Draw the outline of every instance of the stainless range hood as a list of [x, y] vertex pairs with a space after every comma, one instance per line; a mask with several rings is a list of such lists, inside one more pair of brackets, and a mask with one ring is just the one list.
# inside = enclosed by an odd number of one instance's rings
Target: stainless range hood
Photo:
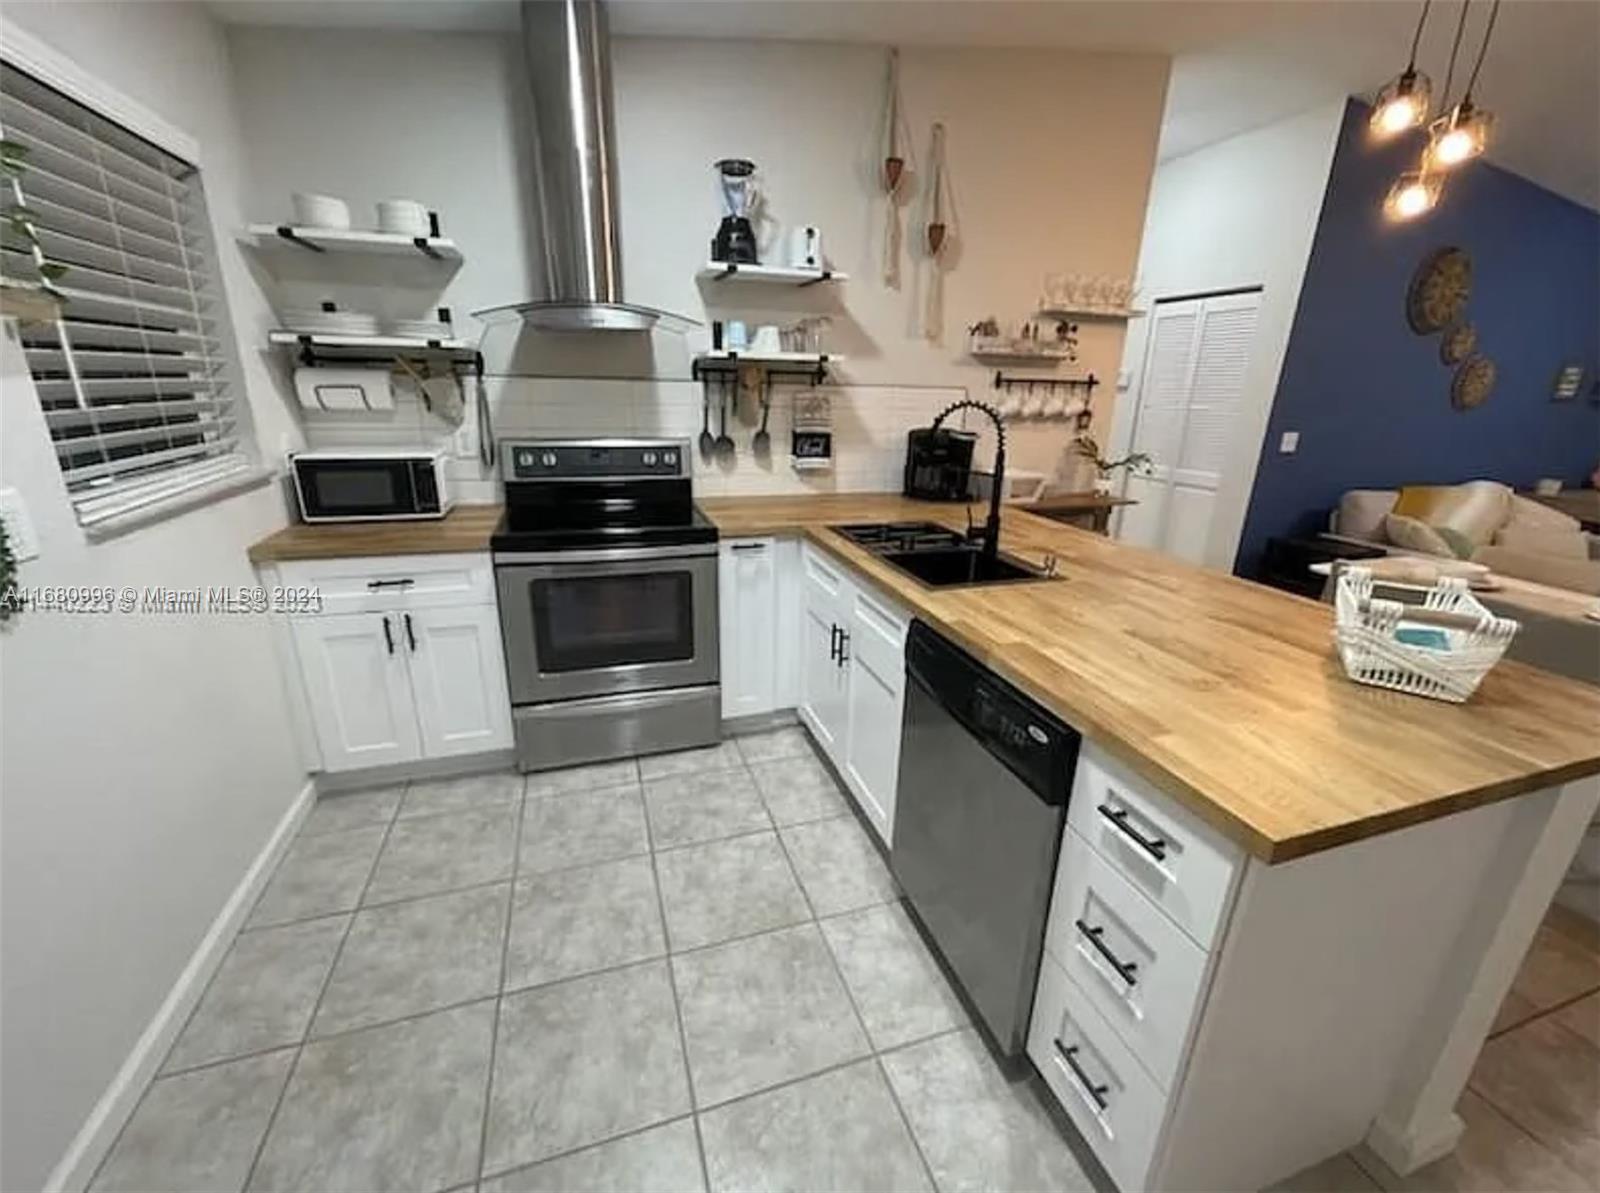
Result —
[[513, 316], [538, 329], [558, 331], [648, 331], [659, 325], [681, 331], [698, 324], [694, 319], [622, 301], [608, 20], [603, 0], [522, 0], [522, 33], [533, 100], [539, 201], [548, 298], [473, 312], [488, 322]]

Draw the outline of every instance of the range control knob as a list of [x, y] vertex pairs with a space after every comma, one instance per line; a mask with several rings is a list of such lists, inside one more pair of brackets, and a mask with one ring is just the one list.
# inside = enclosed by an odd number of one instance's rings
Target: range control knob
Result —
[[661, 461], [664, 466], [671, 467], [676, 467], [678, 460], [676, 452], [668, 450], [662, 453], [661, 457]]
[[552, 468], [556, 466], [557, 462], [557, 457], [555, 453], [547, 451], [541, 455], [540, 462], [545, 468]]
[[647, 451], [642, 454], [641, 459], [644, 466], [651, 467], [657, 463], [657, 456], [655, 452]]
[[516, 453], [515, 464], [519, 467], [532, 467], [534, 461], [534, 457], [531, 451], [524, 450]]

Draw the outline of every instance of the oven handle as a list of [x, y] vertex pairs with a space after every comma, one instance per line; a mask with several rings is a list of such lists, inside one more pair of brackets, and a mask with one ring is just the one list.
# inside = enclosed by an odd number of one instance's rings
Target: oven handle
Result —
[[718, 550], [716, 542], [702, 544], [630, 548], [610, 548], [585, 550], [517, 552], [497, 552], [493, 554], [493, 563], [497, 565], [606, 563], [716, 556]]

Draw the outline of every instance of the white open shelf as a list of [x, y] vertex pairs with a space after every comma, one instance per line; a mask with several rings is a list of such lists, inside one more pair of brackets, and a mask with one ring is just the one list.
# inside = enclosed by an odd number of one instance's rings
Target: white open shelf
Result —
[[794, 267], [716, 262], [708, 263], [697, 271], [696, 279], [710, 281], [738, 281], [761, 282], [781, 285], [804, 286], [827, 282], [842, 282], [849, 279], [846, 273], [829, 269], [811, 269]]
[[1046, 306], [1039, 309], [1038, 314], [1046, 318], [1067, 319], [1127, 319], [1140, 317], [1147, 313], [1143, 310], [1131, 308], [1089, 307], [1066, 307]]
[[355, 349], [432, 351], [474, 351], [476, 346], [470, 341], [458, 338], [444, 338], [432, 339], [421, 337], [308, 332], [301, 332], [280, 329], [269, 332], [268, 341], [277, 345], [297, 345], [309, 343], [312, 347]]
[[419, 255], [441, 261], [461, 261], [462, 255], [454, 241], [441, 237], [412, 237], [402, 234], [360, 230], [340, 230], [278, 224], [253, 224], [246, 228], [244, 238], [258, 247], [373, 255]]
[[1000, 337], [973, 337], [969, 342], [968, 354], [979, 360], [1011, 360], [1070, 361], [1076, 359], [1076, 352], [1070, 348], [1060, 347], [1050, 341], [1012, 340]]
[[785, 352], [757, 352], [745, 350], [713, 349], [699, 355], [696, 359], [700, 361], [722, 361], [746, 363], [755, 365], [770, 364], [820, 365], [837, 363], [845, 359], [841, 355], [829, 353]]

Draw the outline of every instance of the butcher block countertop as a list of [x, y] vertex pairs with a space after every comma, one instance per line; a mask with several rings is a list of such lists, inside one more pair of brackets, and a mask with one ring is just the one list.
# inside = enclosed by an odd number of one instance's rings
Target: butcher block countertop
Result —
[[253, 544], [247, 552], [251, 562], [258, 565], [293, 560], [441, 553], [484, 552], [490, 550], [490, 541], [504, 510], [500, 504], [456, 505], [444, 519], [332, 524], [292, 524]]
[[963, 529], [965, 508], [864, 493], [807, 497], [702, 499], [700, 505], [725, 536], [801, 534], [896, 596], [908, 608], [1261, 859], [1276, 863], [1600, 772], [1600, 689], [1512, 662], [1499, 664], [1466, 705], [1453, 705], [1356, 684], [1346, 679], [1331, 646], [1332, 608], [1012, 509], [1003, 514], [1002, 549], [1036, 563], [1049, 551], [1061, 560], [1056, 581], [937, 591], [925, 588], [826, 528], [848, 522], [925, 518]]

